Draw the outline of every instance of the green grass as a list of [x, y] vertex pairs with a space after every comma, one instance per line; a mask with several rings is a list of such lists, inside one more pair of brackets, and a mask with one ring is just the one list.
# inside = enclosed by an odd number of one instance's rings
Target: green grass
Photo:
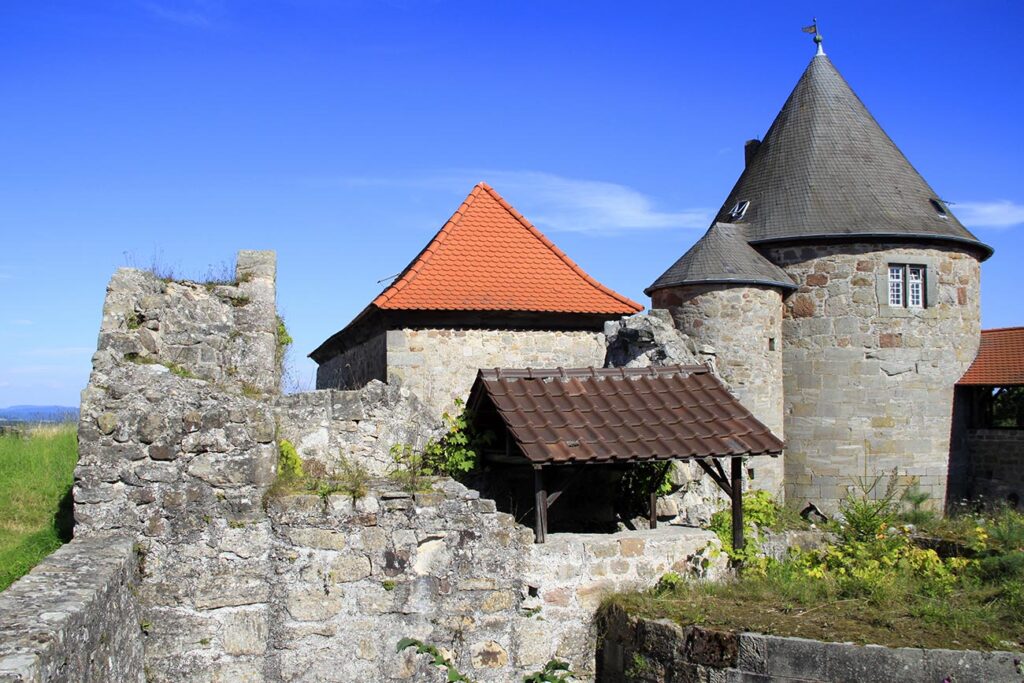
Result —
[[[736, 579], [719, 583], [667, 582], [653, 590], [614, 595], [607, 600], [634, 615], [654, 619], [669, 618], [683, 625], [698, 624], [713, 628], [885, 646], [993, 650], [1019, 650], [1024, 648], [1024, 514], [1005, 509], [984, 515], [935, 521], [934, 528], [956, 538], [965, 555], [944, 559], [916, 545], [906, 530], [872, 522], [861, 531], [850, 524], [837, 528], [837, 541], [823, 550], [796, 554], [785, 562], [753, 561]], [[852, 508], [848, 508], [847, 520], [853, 519]]]
[[38, 562], [70, 539], [73, 521], [71, 495], [74, 469], [77, 461], [77, 441], [75, 424], [32, 428], [26, 435], [0, 434], [0, 592], [28, 571]]

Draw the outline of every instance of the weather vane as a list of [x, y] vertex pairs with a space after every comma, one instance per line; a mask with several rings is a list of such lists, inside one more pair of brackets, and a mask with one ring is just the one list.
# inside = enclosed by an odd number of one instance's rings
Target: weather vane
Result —
[[818, 30], [817, 20], [814, 16], [813, 23], [809, 26], [803, 27], [801, 31], [814, 35], [814, 41], [817, 46], [817, 55], [824, 55], [823, 47], [822, 45], [823, 39]]

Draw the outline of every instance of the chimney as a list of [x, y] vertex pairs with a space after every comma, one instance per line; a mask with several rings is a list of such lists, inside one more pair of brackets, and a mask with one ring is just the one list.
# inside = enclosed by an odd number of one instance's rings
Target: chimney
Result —
[[761, 145], [761, 141], [757, 139], [752, 139], [745, 142], [744, 149], [745, 167], [749, 167], [751, 161]]

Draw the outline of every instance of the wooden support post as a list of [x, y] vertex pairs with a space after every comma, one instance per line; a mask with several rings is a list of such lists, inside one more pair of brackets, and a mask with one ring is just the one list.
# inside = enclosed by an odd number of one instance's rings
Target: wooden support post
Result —
[[542, 465], [534, 465], [534, 472], [535, 496], [535, 543], [545, 543], [547, 532], [547, 513], [548, 509], [547, 494], [544, 484]]
[[657, 529], [657, 509], [656, 507], [658, 495], [656, 491], [651, 491], [649, 498], [649, 525], [651, 529]]
[[743, 531], [742, 486], [742, 458], [734, 456], [731, 460], [731, 490], [732, 542], [734, 550], [738, 551], [742, 549], [745, 543]]

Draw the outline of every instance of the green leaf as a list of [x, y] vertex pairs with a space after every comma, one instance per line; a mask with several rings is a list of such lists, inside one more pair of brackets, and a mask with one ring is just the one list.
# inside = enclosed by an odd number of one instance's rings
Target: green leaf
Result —
[[397, 642], [396, 652], [401, 652], [406, 649], [410, 647], [417, 647], [418, 649], [423, 645], [421, 641], [411, 638], [402, 638]]

